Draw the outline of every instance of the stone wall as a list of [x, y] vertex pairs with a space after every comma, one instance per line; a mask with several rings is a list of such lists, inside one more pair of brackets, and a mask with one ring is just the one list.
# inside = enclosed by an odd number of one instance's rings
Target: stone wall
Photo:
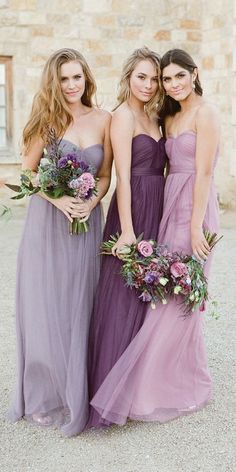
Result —
[[37, 89], [42, 67], [51, 52], [62, 47], [72, 47], [80, 50], [86, 57], [96, 77], [98, 86], [98, 100], [106, 109], [111, 109], [115, 102], [117, 84], [123, 60], [134, 48], [146, 45], [156, 50], [161, 54], [172, 47], [179, 47], [188, 50], [199, 65], [200, 74], [206, 95], [219, 105], [222, 115], [222, 124], [223, 134], [220, 160], [216, 177], [217, 188], [221, 201], [226, 204], [236, 205], [236, 191], [235, 187], [236, 171], [235, 155], [236, 145], [236, 52], [233, 56], [233, 45], [236, 49], [236, 0], [212, 0], [208, 2], [188, 0], [147, 0], [76, 0], [73, 4], [68, 0], [0, 0], [0, 55], [13, 56], [13, 72], [14, 108], [13, 123], [14, 127], [13, 138], [13, 162], [17, 161], [19, 153], [19, 144], [22, 128], [28, 115], [33, 95]]

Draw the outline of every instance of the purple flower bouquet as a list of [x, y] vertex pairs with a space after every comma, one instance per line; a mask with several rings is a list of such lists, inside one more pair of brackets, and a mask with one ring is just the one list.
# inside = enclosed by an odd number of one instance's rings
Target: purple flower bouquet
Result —
[[[136, 244], [126, 245], [118, 251], [119, 257], [123, 263], [121, 270], [121, 274], [125, 281], [127, 286], [136, 289], [139, 298], [144, 302], [150, 302], [153, 309], [159, 300], [162, 304], [166, 304], [171, 296], [175, 296], [180, 297], [180, 301], [183, 306], [184, 315], [187, 316], [198, 308], [202, 311], [205, 309], [205, 302], [209, 299], [208, 290], [208, 283], [203, 270], [204, 264], [198, 261], [192, 256], [176, 253], [169, 253], [167, 247], [158, 245], [155, 240], [146, 241], [141, 239], [142, 235], [138, 239]], [[112, 248], [119, 238], [118, 234], [112, 237], [107, 241], [102, 243], [102, 254], [111, 255]], [[205, 231], [204, 233], [211, 250], [222, 237], [218, 238], [216, 234]]]
[[[61, 151], [59, 147], [59, 141], [51, 130], [51, 140], [47, 150], [45, 147], [43, 156], [40, 161], [36, 175], [30, 170], [25, 170], [21, 175], [21, 186], [7, 184], [8, 187], [17, 192], [16, 196], [11, 199], [19, 199], [36, 193], [40, 191], [51, 198], [59, 198], [65, 195], [76, 197], [86, 200], [97, 194], [97, 186], [98, 178], [95, 177], [95, 172], [93, 168], [80, 160], [77, 153], [71, 153], [61, 156]], [[88, 231], [88, 222], [81, 222], [78, 218], [74, 218], [72, 223], [69, 223], [69, 234], [77, 234]]]

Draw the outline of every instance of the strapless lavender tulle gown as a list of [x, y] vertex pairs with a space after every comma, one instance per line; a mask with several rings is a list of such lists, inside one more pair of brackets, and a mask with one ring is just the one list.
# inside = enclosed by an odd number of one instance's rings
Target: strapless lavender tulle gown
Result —
[[[182, 318], [183, 312], [179, 300], [173, 298], [166, 306], [159, 304], [155, 310], [149, 309], [143, 326], [106, 378], [104, 382], [91, 402], [93, 406], [99, 413], [102, 422], [124, 424], [128, 418], [139, 420], [153, 421], [157, 420], [163, 422], [197, 410], [206, 404], [212, 398], [212, 385], [208, 367], [202, 328], [202, 314], [197, 310], [186, 319]], [[160, 225], [159, 242], [168, 245], [171, 251], [181, 251], [191, 255], [190, 225], [193, 201], [193, 190], [195, 178], [195, 164], [196, 134], [192, 132], [186, 132], [177, 137], [171, 137], [167, 139], [166, 148], [170, 161], [170, 172], [167, 178], [165, 190], [163, 217]], [[218, 232], [218, 206], [216, 193], [212, 177], [207, 209], [204, 221], [204, 226], [214, 232]], [[206, 274], [208, 274], [212, 254], [205, 265]]]
[[[91, 323], [89, 342], [89, 397], [93, 397], [108, 373], [127, 347], [142, 325], [146, 315], [147, 305], [138, 298], [136, 292], [125, 286], [124, 282], [119, 273], [121, 268], [121, 260], [112, 256], [103, 256], [102, 266]], [[162, 213], [164, 193], [164, 178], [163, 173], [166, 162], [165, 142], [162, 137], [157, 143], [150, 135], [140, 134], [133, 138], [132, 148], [131, 181], [132, 203], [132, 219], [135, 233], [138, 237], [142, 232], [145, 239], [157, 238]], [[111, 235], [121, 231], [117, 206], [116, 194], [114, 194], [109, 208], [104, 234], [104, 240], [108, 240]], [[91, 408], [89, 421], [87, 427], [99, 427], [100, 421], [99, 416], [95, 410]]]
[[[68, 220], [61, 211], [40, 196], [32, 196], [30, 202], [22, 240], [19, 250], [17, 272], [16, 311], [18, 358], [18, 373], [15, 397], [9, 413], [10, 420], [15, 421], [24, 416], [31, 421], [34, 414], [49, 415], [65, 434], [70, 436], [82, 430], [88, 418], [87, 351], [88, 331], [94, 296], [99, 274], [99, 255], [102, 231], [101, 212], [99, 204], [93, 211], [89, 219], [89, 232], [70, 236], [68, 230]], [[103, 160], [103, 148], [99, 144], [82, 150], [63, 139], [60, 144], [63, 154], [70, 152], [77, 153], [80, 159], [98, 168]]]

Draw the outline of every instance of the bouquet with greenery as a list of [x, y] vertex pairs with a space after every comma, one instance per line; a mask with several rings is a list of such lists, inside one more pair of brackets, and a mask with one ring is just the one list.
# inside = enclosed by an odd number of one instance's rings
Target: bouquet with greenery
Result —
[[[209, 299], [207, 278], [204, 274], [204, 262], [197, 261], [195, 257], [176, 252], [172, 253], [168, 252], [167, 246], [159, 246], [155, 240], [143, 241], [141, 235], [135, 244], [125, 246], [119, 250], [118, 255], [122, 262], [121, 274], [125, 281], [127, 286], [136, 289], [139, 298], [144, 302], [151, 302], [151, 306], [155, 308], [157, 301], [166, 304], [171, 296], [178, 296], [183, 304], [185, 316], [199, 308], [202, 312], [205, 308], [205, 302]], [[109, 241], [103, 242], [101, 248], [104, 255], [112, 255], [112, 248], [119, 238], [119, 234], [110, 237]], [[211, 250], [222, 237], [217, 239], [217, 234], [206, 231], [204, 233]]]
[[[59, 147], [60, 141], [56, 138], [55, 133], [51, 131], [50, 145], [44, 149], [43, 154], [38, 167], [37, 173], [27, 169], [23, 171], [20, 177], [21, 182], [20, 186], [8, 184], [6, 185], [18, 194], [11, 199], [20, 199], [26, 196], [30, 196], [38, 192], [42, 192], [50, 198], [59, 198], [65, 195], [71, 196], [86, 200], [97, 194], [97, 185], [98, 179], [95, 175], [95, 170], [84, 162], [79, 159], [78, 153], [72, 152], [65, 155]], [[69, 223], [69, 234], [77, 234], [88, 231], [88, 222], [80, 222], [78, 218], [74, 218], [72, 223]]]

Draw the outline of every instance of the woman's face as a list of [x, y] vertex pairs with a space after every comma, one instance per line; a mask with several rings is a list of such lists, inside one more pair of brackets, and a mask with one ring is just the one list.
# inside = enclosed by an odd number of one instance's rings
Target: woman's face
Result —
[[153, 98], [157, 91], [158, 87], [158, 77], [156, 68], [153, 63], [149, 60], [142, 60], [137, 64], [130, 77], [130, 91], [133, 96], [139, 100], [146, 103]]
[[194, 81], [197, 75], [196, 70], [192, 73], [180, 66], [176, 64], [172, 63], [163, 69], [162, 74], [162, 80], [163, 86], [167, 94], [172, 98], [177, 101], [181, 101], [187, 98], [193, 90], [194, 86]]
[[76, 61], [70, 61], [72, 62], [67, 62], [61, 65], [61, 87], [63, 95], [67, 102], [71, 104], [75, 103], [81, 100], [85, 90], [85, 84], [86, 82], [84, 73], [82, 67], [80, 63]]

